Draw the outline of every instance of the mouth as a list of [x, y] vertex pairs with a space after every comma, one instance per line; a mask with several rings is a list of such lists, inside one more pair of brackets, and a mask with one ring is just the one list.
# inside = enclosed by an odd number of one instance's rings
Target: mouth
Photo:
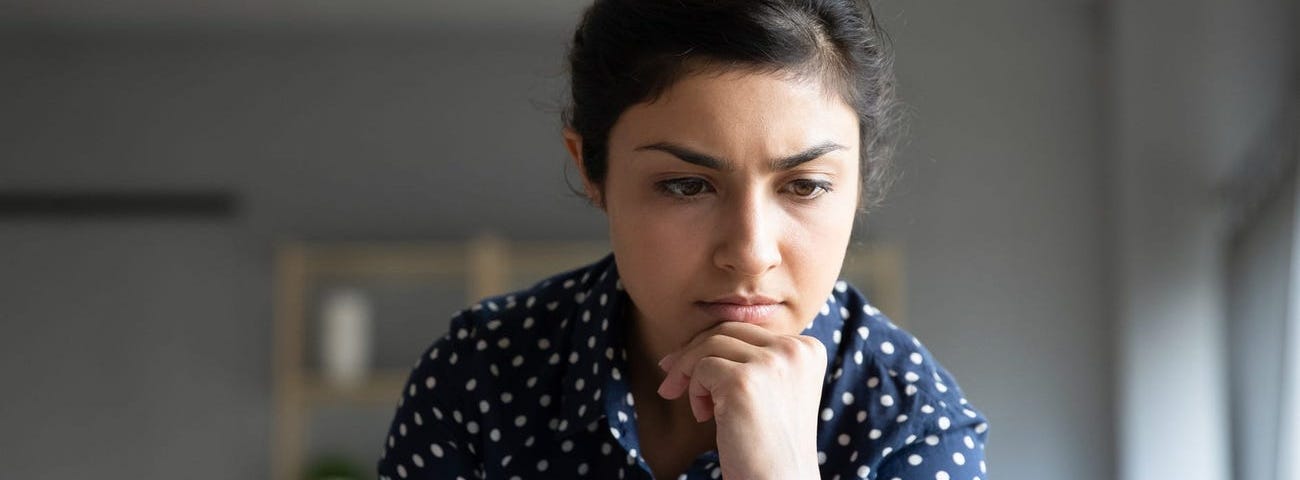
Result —
[[730, 296], [709, 301], [696, 302], [697, 306], [711, 317], [723, 321], [741, 322], [761, 325], [767, 323], [777, 312], [784, 303], [770, 298], [759, 296], [752, 297]]

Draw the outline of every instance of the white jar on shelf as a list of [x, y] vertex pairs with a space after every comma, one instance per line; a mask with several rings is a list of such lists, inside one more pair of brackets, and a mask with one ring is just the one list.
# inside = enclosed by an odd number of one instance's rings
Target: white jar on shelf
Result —
[[364, 383], [370, 370], [373, 321], [373, 311], [369, 299], [362, 290], [355, 288], [338, 288], [328, 292], [324, 298], [321, 310], [320, 362], [325, 382], [332, 387], [349, 389], [358, 387]]

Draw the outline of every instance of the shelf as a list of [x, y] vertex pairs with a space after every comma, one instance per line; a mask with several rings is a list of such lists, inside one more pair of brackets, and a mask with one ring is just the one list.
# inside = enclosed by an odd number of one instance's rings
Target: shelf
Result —
[[395, 405], [409, 376], [409, 371], [373, 372], [370, 377], [361, 384], [351, 388], [347, 388], [331, 385], [318, 375], [308, 375], [303, 377], [301, 402], [303, 407], [308, 409], [326, 406], [356, 406], [367, 407]]

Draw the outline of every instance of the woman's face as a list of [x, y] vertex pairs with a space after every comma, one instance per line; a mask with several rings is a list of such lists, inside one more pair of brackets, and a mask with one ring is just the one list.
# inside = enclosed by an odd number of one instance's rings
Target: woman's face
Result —
[[730, 72], [690, 75], [675, 84], [653, 103], [636, 104], [625, 111], [611, 129], [608, 145], [608, 171], [599, 199], [608, 216], [611, 240], [622, 283], [633, 302], [632, 312], [638, 343], [652, 355], [665, 355], [702, 331], [724, 321], [752, 322], [778, 333], [797, 334], [815, 317], [826, 301], [837, 278], [850, 237], [859, 197], [859, 134], [856, 113], [836, 93], [823, 90], [819, 81], [789, 79], [770, 74]]

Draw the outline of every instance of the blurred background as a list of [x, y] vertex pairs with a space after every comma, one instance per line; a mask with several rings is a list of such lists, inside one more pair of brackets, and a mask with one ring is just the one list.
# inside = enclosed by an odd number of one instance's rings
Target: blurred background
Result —
[[[564, 48], [585, 1], [268, 0], [264, 2], [0, 0], [0, 386], [0, 478], [256, 478], [360, 469], [369, 478], [401, 382], [364, 371], [400, 372], [445, 328], [447, 315], [478, 292], [521, 282], [546, 262], [600, 250], [606, 232], [602, 216], [570, 193], [557, 115], [564, 102]], [[1293, 0], [989, 0], [980, 2], [878, 0], [873, 3], [896, 48], [901, 94], [912, 110], [911, 133], [897, 163], [903, 177], [884, 207], [859, 224], [860, 246], [889, 245], [882, 289], [901, 293], [888, 313], [925, 342], [990, 421], [989, 479], [1300, 479], [1300, 267], [1296, 178], [1300, 2]]]

